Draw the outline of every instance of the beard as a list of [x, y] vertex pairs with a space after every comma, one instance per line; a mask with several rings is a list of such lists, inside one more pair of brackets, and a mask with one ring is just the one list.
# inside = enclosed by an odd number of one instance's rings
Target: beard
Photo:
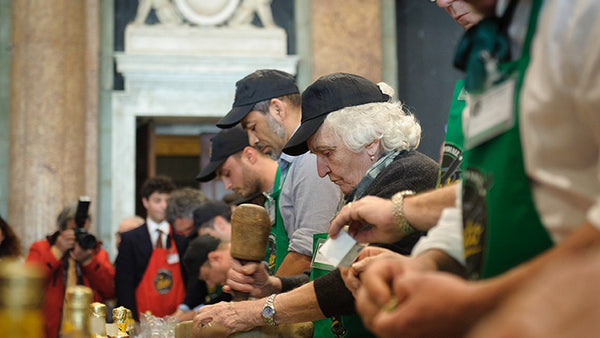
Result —
[[244, 197], [249, 197], [262, 192], [260, 185], [260, 179], [258, 173], [254, 171], [255, 170], [246, 164], [242, 164], [242, 168], [244, 173], [243, 180], [243, 187], [238, 193]]
[[[273, 117], [270, 113], [266, 113], [267, 120], [267, 124], [274, 135], [281, 140], [281, 144], [284, 145], [285, 143], [285, 130], [282, 124], [281, 124], [276, 120]], [[273, 145], [273, 153], [269, 154], [272, 159], [275, 160], [279, 159], [283, 148], [274, 149], [276, 145]]]

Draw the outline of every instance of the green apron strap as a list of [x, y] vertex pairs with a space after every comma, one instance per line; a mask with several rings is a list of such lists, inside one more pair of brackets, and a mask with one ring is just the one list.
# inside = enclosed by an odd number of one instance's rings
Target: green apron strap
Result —
[[267, 266], [268, 272], [272, 275], [274, 275], [288, 252], [289, 240], [279, 208], [279, 198], [284, 179], [281, 181], [281, 169], [278, 167], [273, 187], [273, 191], [265, 203], [265, 207], [269, 211], [273, 224], [269, 236], [266, 255], [265, 259], [268, 265]]
[[465, 106], [465, 100], [464, 81], [459, 79], [456, 83], [453, 95], [452, 102], [449, 113], [444, 143], [442, 151], [442, 158], [438, 178], [437, 187], [442, 187], [450, 184], [460, 178], [463, 156], [463, 144], [464, 140], [461, 123], [462, 113]]
[[[513, 101], [507, 104], [511, 110], [512, 124], [499, 134], [464, 151], [463, 194], [463, 240], [468, 273], [471, 279], [489, 278], [499, 274], [537, 255], [552, 245], [550, 237], [540, 219], [534, 204], [529, 182], [524, 165], [520, 138], [519, 121], [519, 97], [524, 77], [529, 61], [529, 51], [542, 1], [533, 0], [526, 37], [521, 56], [518, 60], [499, 64], [498, 69], [506, 81], [495, 87], [514, 81]], [[469, 137], [465, 131], [465, 143]], [[469, 120], [464, 123], [467, 129]]]

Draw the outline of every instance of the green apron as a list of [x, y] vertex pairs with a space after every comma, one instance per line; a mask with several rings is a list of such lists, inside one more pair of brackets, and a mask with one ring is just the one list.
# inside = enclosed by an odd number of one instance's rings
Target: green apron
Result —
[[[335, 316], [331, 318], [327, 318], [313, 322], [314, 326], [314, 331], [313, 336], [318, 338], [325, 337], [330, 337], [334, 338], [339, 337], [354, 337], [358, 338], [367, 337], [375, 337], [373, 334], [366, 330], [359, 315], [355, 314], [354, 315], [344, 316]], [[326, 274], [335, 268], [334, 266], [322, 264], [315, 262], [317, 255], [318, 248], [326, 241], [328, 234], [326, 233], [313, 234], [313, 260], [310, 278], [311, 281]]]
[[465, 106], [464, 80], [458, 80], [455, 86], [447, 124], [447, 129], [444, 142], [439, 174], [438, 178], [437, 187], [442, 187], [452, 183], [461, 177], [461, 165], [463, 158], [463, 141], [464, 141], [461, 122], [462, 118], [462, 113]]
[[281, 169], [278, 167], [273, 187], [273, 192], [270, 194], [265, 202], [265, 207], [271, 217], [272, 227], [269, 235], [266, 255], [265, 259], [268, 265], [267, 268], [270, 275], [274, 275], [288, 252], [289, 240], [282, 218], [279, 208], [279, 198], [282, 186], [285, 179], [281, 180]]
[[[519, 97], [524, 77], [530, 58], [529, 51], [542, 1], [533, 0], [526, 37], [521, 56], [518, 60], [499, 63], [497, 69], [503, 78], [490, 89], [485, 87], [486, 93], [506, 93], [496, 95], [489, 107], [503, 107], [497, 103], [502, 102], [506, 104], [505, 108], [487, 110], [482, 96], [467, 99], [469, 103], [466, 109], [472, 108], [463, 122], [465, 142], [463, 182], [463, 233], [465, 254], [468, 274], [471, 279], [489, 278], [502, 273], [515, 266], [537, 255], [551, 246], [552, 242], [536, 211], [524, 165], [521, 146], [518, 115]], [[468, 128], [476, 128], [473, 120], [478, 118], [478, 113], [486, 111], [502, 112], [507, 111], [508, 123], [499, 129], [495, 127], [488, 128], [488, 139], [469, 133]], [[510, 88], [514, 85], [514, 90], [506, 90], [500, 88]], [[506, 97], [506, 100], [497, 100], [498, 97]]]

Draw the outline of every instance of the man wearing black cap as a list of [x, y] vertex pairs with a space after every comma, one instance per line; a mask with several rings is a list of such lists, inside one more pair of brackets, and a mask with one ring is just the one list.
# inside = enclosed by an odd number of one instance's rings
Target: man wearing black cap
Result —
[[211, 153], [210, 162], [201, 170], [196, 179], [202, 182], [206, 182], [216, 178], [220, 179], [223, 183], [225, 188], [233, 190], [240, 195], [244, 197], [250, 197], [257, 193], [269, 191], [273, 186], [275, 177], [277, 170], [277, 163], [257, 150], [249, 146], [248, 142], [247, 133], [239, 127], [220, 131], [216, 136], [211, 139]]
[[331, 182], [318, 176], [316, 168], [316, 158], [309, 152], [296, 157], [282, 154], [282, 149], [298, 128], [302, 116], [300, 94], [292, 75], [281, 71], [267, 69], [255, 71], [236, 83], [236, 95], [231, 111], [216, 124], [222, 128], [229, 128], [239, 123], [247, 130], [250, 144], [265, 153], [278, 160], [280, 169], [272, 195], [276, 207], [272, 210], [277, 221], [273, 228], [269, 243], [269, 251], [273, 254], [269, 260], [271, 271], [276, 270], [278, 275], [287, 275], [300, 273], [305, 269], [309, 268], [312, 249], [313, 234], [325, 232], [340, 200], [341, 194], [338, 188]]

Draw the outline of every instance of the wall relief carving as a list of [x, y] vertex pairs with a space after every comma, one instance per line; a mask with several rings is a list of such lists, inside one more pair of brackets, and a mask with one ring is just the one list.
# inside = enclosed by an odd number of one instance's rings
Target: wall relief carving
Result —
[[[273, 20], [271, 5], [272, 0], [213, 0], [209, 1], [203, 0], [140, 0], [138, 5], [136, 17], [132, 23], [134, 25], [143, 25], [146, 18], [153, 8], [161, 25], [186, 25], [211, 26], [248, 27], [250, 26], [268, 28], [274, 28], [276, 26]], [[256, 26], [252, 24], [255, 13], [259, 20], [262, 26]]]

